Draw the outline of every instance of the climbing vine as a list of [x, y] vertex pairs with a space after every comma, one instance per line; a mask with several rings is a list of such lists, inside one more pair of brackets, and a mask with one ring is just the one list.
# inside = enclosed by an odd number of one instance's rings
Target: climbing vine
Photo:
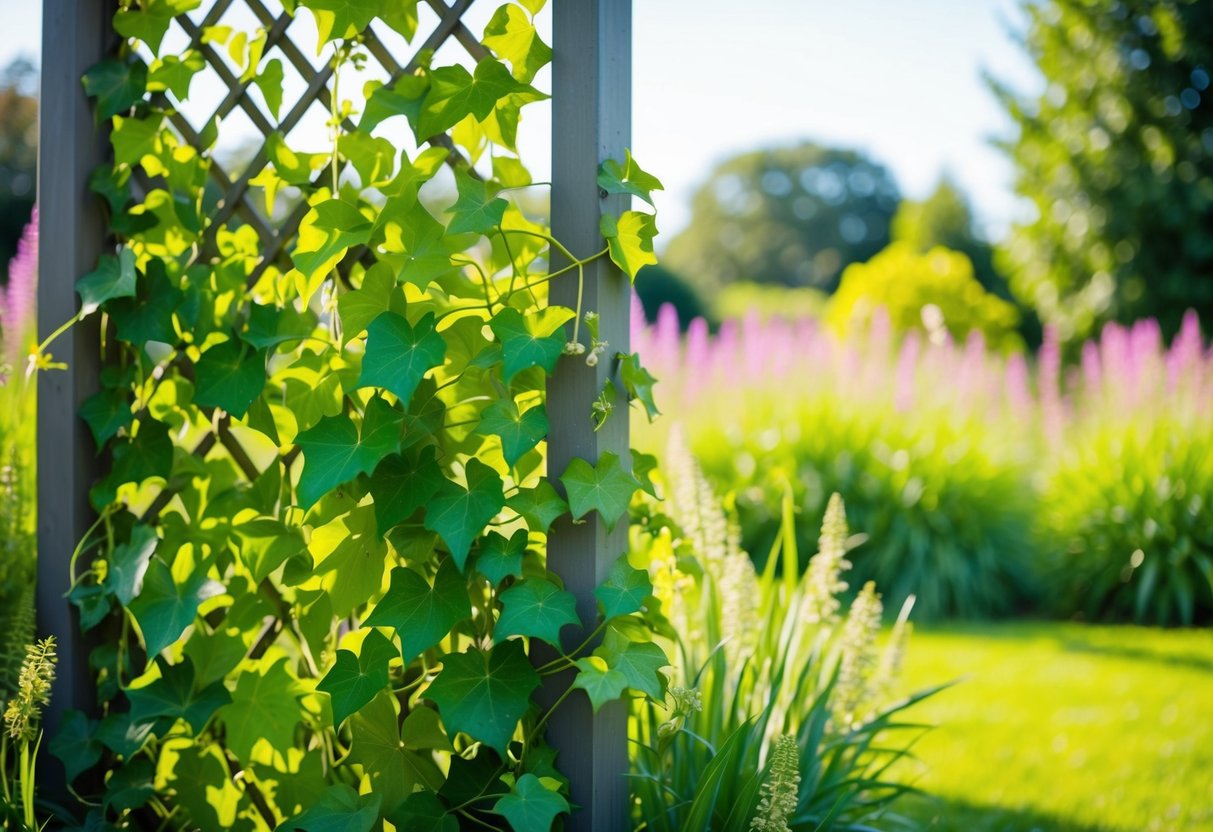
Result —
[[[546, 297], [550, 281], [584, 281], [586, 264], [607, 257], [629, 276], [653, 259], [654, 215], [634, 210], [603, 217], [601, 251], [568, 252], [523, 197], [541, 192], [516, 152], [522, 108], [547, 97], [532, 84], [552, 55], [533, 25], [544, 0], [506, 3], [490, 18], [476, 65], [433, 66], [431, 52], [349, 100], [341, 77], [369, 61], [380, 25], [411, 41], [418, 27], [417, 0], [284, 1], [286, 14], [313, 17], [324, 59], [330, 147], [305, 151], [282, 129], [271, 131], [243, 177], [227, 177], [214, 158], [221, 117], [196, 132], [179, 117], [200, 74], [222, 49], [233, 92], [258, 90], [271, 123], [283, 124], [283, 61], [266, 55], [281, 32], [273, 25], [246, 32], [185, 17], [201, 0], [126, 0], [112, 22], [124, 41], [120, 53], [90, 69], [83, 81], [99, 122], [111, 125], [112, 162], [94, 171], [90, 185], [106, 207], [115, 246], [78, 284], [82, 317], [101, 317], [102, 387], [80, 410], [107, 464], [89, 496], [100, 518], [74, 554], [71, 600], [98, 645], [89, 659], [98, 683], [98, 713], [70, 712], [52, 745], [90, 809], [89, 828], [376, 829], [548, 829], [569, 809], [568, 784], [543, 736], [549, 715], [570, 697], [587, 696], [595, 709], [626, 695], [664, 698], [666, 657], [649, 638], [649, 579], [622, 556], [598, 590], [598, 619], [585, 622], [544, 555], [552, 523], [598, 513], [608, 528], [623, 520], [651, 462], [608, 455], [546, 471], [546, 379], [612, 361], [613, 377], [587, 420], [609, 420], [617, 395], [655, 413], [651, 378], [634, 356], [611, 352], [590, 309], [551, 306]], [[603, 164], [597, 180], [602, 191], [647, 200], [660, 183], [628, 157]], [[263, 200], [264, 213], [237, 210], [231, 189], [244, 186]], [[192, 37], [178, 55], [161, 50], [174, 19]], [[35, 360], [54, 367], [49, 340]], [[266, 233], [269, 216], [286, 234]]]

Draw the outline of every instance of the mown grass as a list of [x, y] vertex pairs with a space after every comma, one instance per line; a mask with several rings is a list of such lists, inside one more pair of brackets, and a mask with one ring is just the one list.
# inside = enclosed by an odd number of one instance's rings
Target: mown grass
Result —
[[934, 797], [913, 797], [900, 804], [900, 811], [938, 832], [1139, 832], [1143, 830], [1213, 830], [1213, 632], [1033, 623], [949, 627], [915, 633], [905, 662], [905, 688], [917, 689], [949, 678], [960, 682], [914, 708], [908, 716], [939, 726], [922, 737], [916, 748], [917, 785]]

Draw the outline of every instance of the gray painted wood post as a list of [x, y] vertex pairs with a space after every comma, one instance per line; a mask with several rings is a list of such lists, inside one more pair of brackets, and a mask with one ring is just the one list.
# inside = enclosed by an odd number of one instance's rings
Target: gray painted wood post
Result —
[[[108, 144], [105, 133], [97, 129], [80, 80], [85, 71], [108, 53], [114, 41], [111, 28], [112, 2], [93, 0], [44, 0], [38, 174], [39, 242], [38, 329], [42, 338], [76, 314], [78, 307], [74, 286], [77, 277], [93, 269], [106, 241], [106, 229], [98, 199], [86, 188], [90, 172], [106, 158]], [[64, 597], [70, 585], [69, 562], [73, 550], [95, 518], [87, 497], [98, 469], [95, 446], [84, 422], [76, 416], [80, 403], [98, 388], [100, 360], [96, 318], [71, 328], [48, 348], [57, 361], [65, 361], [69, 368], [39, 373], [37, 395], [37, 496], [38, 500], [37, 625], [39, 636], [55, 635], [58, 642], [59, 668], [44, 726], [52, 737], [66, 708], [90, 709], [95, 690], [87, 665], [87, 650], [74, 609]], [[63, 767], [44, 748], [40, 756], [39, 792], [48, 797], [65, 796]]]
[[[622, 158], [631, 136], [631, 0], [553, 0], [552, 234], [576, 256], [584, 257], [604, 248], [598, 224], [601, 212], [617, 212], [629, 207], [623, 197], [600, 198], [596, 180], [598, 164], [608, 158]], [[555, 481], [575, 456], [595, 464], [602, 453], [613, 452], [630, 468], [627, 406], [612, 355], [629, 350], [630, 282], [604, 257], [586, 268], [583, 309], [600, 313], [601, 335], [611, 345], [595, 369], [586, 366], [583, 357], [563, 357], [549, 385], [547, 405], [551, 424], [548, 454], [549, 473]], [[559, 753], [557, 765], [571, 781], [571, 801], [580, 808], [565, 826], [571, 832], [613, 832], [627, 827], [627, 713], [623, 703], [612, 703], [594, 715], [585, 696], [572, 696], [556, 711], [550, 722], [548, 739]], [[549, 565], [576, 597], [581, 620], [591, 625], [598, 614], [593, 588], [604, 579], [611, 565], [627, 549], [627, 529], [623, 520], [610, 534], [594, 513], [583, 523], [558, 522], [548, 542]], [[598, 433], [593, 430], [590, 407], [609, 377], [621, 393], [616, 411]], [[551, 283], [551, 302], [575, 309], [577, 288], [574, 272]], [[553, 255], [553, 269], [564, 265], [558, 255]]]

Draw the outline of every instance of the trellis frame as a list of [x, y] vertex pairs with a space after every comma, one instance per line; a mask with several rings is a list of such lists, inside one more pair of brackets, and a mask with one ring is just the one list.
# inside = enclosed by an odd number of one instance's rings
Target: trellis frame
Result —
[[[43, 337], [78, 312], [74, 281], [92, 268], [108, 243], [100, 201], [87, 188], [90, 173], [110, 152], [105, 129], [97, 127], [80, 81], [86, 69], [114, 52], [120, 40], [110, 28], [116, 0], [43, 0], [43, 47], [38, 184], [40, 238], [38, 328]], [[72, 553], [95, 519], [87, 494], [101, 471], [95, 445], [77, 410], [100, 385], [99, 333], [95, 317], [69, 330], [52, 346], [56, 359], [67, 362], [67, 370], [39, 373], [37, 426], [38, 514], [37, 620], [39, 633], [58, 638], [61, 665], [44, 726], [53, 735], [67, 709], [93, 710], [94, 688], [88, 665], [89, 645], [81, 633], [76, 612], [67, 599]], [[575, 252], [600, 249], [599, 216], [626, 208], [624, 197], [600, 195], [595, 176], [600, 162], [621, 157], [630, 140], [631, 86], [631, 0], [552, 0], [552, 222], [554, 236]], [[568, 700], [551, 718], [547, 734], [571, 783], [571, 801], [578, 809], [565, 825], [572, 832], [625, 829], [627, 814], [627, 725], [625, 704], [616, 702], [593, 714], [586, 699]], [[594, 372], [559, 372], [549, 381], [547, 406], [552, 426], [548, 448], [549, 470], [559, 473], [574, 456], [594, 462], [609, 451], [627, 461], [629, 444], [627, 416], [612, 419], [596, 433], [588, 415], [599, 390], [618, 369], [615, 361], [601, 361]], [[582, 523], [558, 522], [547, 543], [549, 564], [576, 597], [582, 621], [593, 622], [597, 608], [593, 590], [628, 544], [624, 525], [609, 533], [596, 513]], [[612, 353], [629, 351], [629, 282], [610, 261], [600, 257], [585, 269], [584, 309], [598, 312]], [[259, 232], [268, 263], [283, 255], [303, 216], [299, 209], [275, 231], [248, 207], [248, 182], [266, 161], [264, 148], [240, 176], [220, 181], [226, 196], [216, 225], [237, 212]], [[327, 106], [329, 70], [313, 69], [304, 97], [274, 127], [244, 93], [248, 88], [203, 50], [209, 64], [232, 90], [216, 111], [223, 115], [240, 106], [263, 135], [297, 121], [315, 100]], [[424, 0], [441, 19], [421, 48], [434, 48], [453, 37], [476, 59], [487, 53], [461, 20], [473, 0]], [[302, 53], [285, 32], [287, 21], [274, 17], [259, 0], [243, 0], [267, 29], [267, 49], [277, 42], [285, 58], [301, 69]], [[48, 754], [41, 754], [39, 787], [50, 797], [67, 797], [63, 768]], [[412, 70], [372, 36], [366, 48], [393, 76]], [[577, 287], [554, 282], [551, 301], [573, 307]], [[183, 118], [172, 123], [187, 140], [197, 142], [197, 134]], [[208, 439], [228, 446], [229, 433], [219, 421]], [[208, 0], [215, 20], [234, 0]], [[444, 135], [428, 140], [456, 151]]]

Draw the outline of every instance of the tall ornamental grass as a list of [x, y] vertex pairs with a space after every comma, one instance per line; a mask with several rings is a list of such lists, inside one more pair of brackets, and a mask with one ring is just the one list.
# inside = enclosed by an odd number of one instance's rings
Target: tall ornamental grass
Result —
[[1063, 371], [1055, 345], [1047, 342], [1041, 356], [1041, 409], [1047, 462], [1040, 477], [1039, 550], [1055, 610], [1088, 618], [1168, 625], [1206, 623], [1213, 620], [1213, 357], [1204, 347], [1197, 318], [1190, 312], [1170, 348], [1164, 346], [1157, 323], [1150, 318], [1127, 328], [1108, 324], [1099, 339], [1084, 344], [1079, 367]]
[[660, 472], [666, 500], [646, 506], [633, 530], [632, 563], [648, 568], [656, 599], [666, 619], [667, 652], [673, 665], [667, 706], [638, 701], [633, 714], [633, 795], [639, 829], [668, 832], [862, 829], [891, 820], [897, 798], [911, 789], [890, 774], [892, 764], [906, 755], [920, 729], [900, 722], [901, 710], [931, 692], [895, 702], [890, 695], [909, 633], [909, 601], [885, 646], [878, 647], [882, 602], [873, 583], [866, 583], [847, 608], [839, 597], [849, 587], [849, 538], [843, 502], [836, 494], [830, 499], [816, 553], [803, 575], [796, 569], [797, 547], [790, 510], [768, 566], [759, 572], [739, 543], [731, 518], [676, 435]]
[[[810, 552], [818, 529], [808, 518], [823, 516], [829, 494], [841, 493], [855, 526], [870, 539], [853, 553], [855, 587], [874, 579], [894, 609], [917, 594], [916, 616], [923, 619], [1013, 613], [1032, 593], [1029, 563], [1033, 511], [1028, 482], [1034, 460], [1028, 367], [1021, 355], [994, 356], [976, 334], [963, 344], [911, 334], [897, 341], [885, 317], [877, 313], [863, 337], [841, 340], [813, 319], [793, 323], [753, 318], [724, 323], [714, 336], [697, 320], [681, 341], [673, 318], [666, 313], [652, 329], [636, 329], [637, 347], [660, 382], [661, 404], [682, 418], [687, 442], [713, 482], [735, 496], [743, 546], [753, 553], [768, 552], [780, 530], [781, 502], [788, 493], [803, 520], [796, 525], [799, 551]], [[660, 446], [666, 428], [660, 423], [638, 428], [636, 442], [645, 447]]]

